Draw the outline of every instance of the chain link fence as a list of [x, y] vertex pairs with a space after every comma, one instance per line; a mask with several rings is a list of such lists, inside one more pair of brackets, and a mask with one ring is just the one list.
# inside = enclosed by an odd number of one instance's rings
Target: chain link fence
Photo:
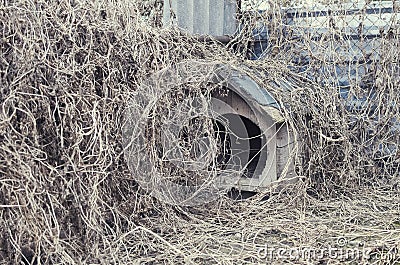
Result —
[[[302, 134], [310, 136], [310, 143], [317, 139], [309, 134], [316, 127], [333, 139], [347, 139], [355, 149], [349, 152], [358, 157], [364, 156], [363, 162], [357, 165], [361, 169], [374, 167], [379, 164], [378, 169], [389, 167], [392, 174], [397, 174], [399, 157], [398, 143], [400, 130], [398, 100], [398, 86], [400, 79], [399, 37], [400, 33], [400, 1], [311, 1], [305, 2], [293, 1], [285, 3], [274, 1], [242, 1], [243, 16], [239, 24], [241, 34], [247, 34], [250, 48], [249, 58], [261, 61], [284, 60], [289, 70], [316, 84], [318, 88], [296, 99], [310, 113], [310, 122]], [[320, 167], [325, 171], [323, 164], [327, 165], [338, 157], [345, 160], [347, 155], [327, 156], [318, 153], [325, 158]], [[296, 112], [302, 111], [292, 102], [286, 102], [295, 120]], [[339, 114], [334, 118], [333, 113]]]

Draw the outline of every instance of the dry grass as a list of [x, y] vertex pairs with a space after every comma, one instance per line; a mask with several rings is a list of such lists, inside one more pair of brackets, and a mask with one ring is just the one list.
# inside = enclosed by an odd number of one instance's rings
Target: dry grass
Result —
[[[148, 2], [118, 1], [5, 1], [0, 6], [0, 264], [9, 264], [127, 264], [194, 263], [203, 264], [270, 263], [258, 252], [265, 246], [274, 247], [323, 249], [337, 244], [338, 239], [346, 238], [348, 246], [360, 246], [362, 242], [370, 255], [347, 262], [395, 263], [400, 257], [384, 255], [400, 248], [399, 154], [380, 157], [378, 144], [385, 141], [398, 145], [399, 131], [391, 132], [391, 125], [399, 119], [398, 66], [399, 61], [398, 36], [384, 38], [382, 57], [374, 74], [376, 97], [361, 111], [355, 113], [347, 109], [337, 96], [339, 92], [336, 86], [323, 86], [286, 67], [297, 50], [274, 53], [259, 61], [245, 61], [239, 48], [249, 43], [249, 35], [243, 31], [243, 36], [228, 45], [230, 50], [216, 42], [201, 42], [174, 29], [158, 29], [159, 18], [156, 12], [146, 24], [142, 20], [142, 15], [149, 15]], [[187, 59], [224, 63], [241, 70], [269, 89], [284, 107], [284, 112], [305, 143], [296, 161], [301, 181], [275, 193], [267, 191], [246, 201], [233, 201], [224, 197], [214, 202], [196, 207], [172, 206], [154, 198], [138, 186], [124, 159], [121, 132], [124, 111], [143, 80], [155, 72]], [[294, 86], [291, 92], [268, 85], [272, 80], [285, 80]], [[329, 63], [318, 57], [311, 62], [314, 69]], [[324, 256], [319, 263], [340, 263], [341, 259]], [[364, 90], [354, 84], [350, 93], [361, 96]], [[317, 263], [316, 260], [285, 260], [294, 263]], [[284, 41], [276, 38], [276, 47], [283, 47]]]

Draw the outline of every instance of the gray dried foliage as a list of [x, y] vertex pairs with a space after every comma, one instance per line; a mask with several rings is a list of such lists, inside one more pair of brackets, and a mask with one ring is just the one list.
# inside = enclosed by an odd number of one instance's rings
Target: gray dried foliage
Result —
[[[160, 15], [150, 7], [162, 8], [157, 1], [5, 1], [0, 6], [0, 264], [7, 264], [76, 264], [197, 263], [220, 264], [266, 262], [257, 252], [264, 245], [321, 248], [343, 236], [352, 244], [372, 242], [370, 261], [400, 244], [400, 199], [398, 194], [399, 172], [399, 153], [382, 154], [379, 144], [386, 142], [399, 144], [399, 132], [391, 130], [395, 119], [399, 120], [398, 89], [399, 34], [384, 38], [384, 54], [372, 78], [376, 92], [376, 101], [367, 101], [367, 106], [357, 112], [346, 109], [345, 103], [339, 100], [337, 86], [323, 86], [288, 67], [295, 50], [283, 50], [285, 40], [275, 38], [277, 50], [258, 61], [243, 60], [242, 48], [249, 43], [252, 23], [248, 22], [241, 35], [225, 47], [214, 41], [202, 42], [176, 29], [159, 29]], [[297, 130], [304, 144], [296, 162], [301, 181], [274, 194], [268, 191], [241, 202], [224, 198], [204, 206], [187, 208], [168, 205], [151, 197], [137, 185], [124, 160], [121, 135], [124, 109], [143, 79], [155, 72], [186, 59], [194, 59], [228, 64], [246, 73], [270, 90], [284, 107], [284, 114]], [[278, 89], [269, 85], [274, 79], [293, 84], [293, 90]], [[318, 68], [327, 62], [317, 56], [310, 67]], [[354, 84], [350, 93], [361, 96], [364, 91]], [[279, 30], [278, 18], [273, 28]]]

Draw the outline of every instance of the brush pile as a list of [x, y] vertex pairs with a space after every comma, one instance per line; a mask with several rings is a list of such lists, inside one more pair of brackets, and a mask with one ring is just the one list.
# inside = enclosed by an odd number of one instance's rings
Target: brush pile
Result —
[[[243, 35], [225, 46], [213, 40], [202, 41], [175, 28], [160, 29], [162, 3], [158, 1], [6, 1], [0, 3], [0, 264], [170, 264], [221, 264], [266, 262], [279, 257], [264, 255], [264, 250], [272, 248], [325, 250], [345, 241], [347, 248], [357, 247], [367, 255], [333, 257], [328, 254], [317, 259], [322, 262], [361, 261], [393, 261], [400, 259], [400, 250], [399, 141], [399, 36], [396, 32], [384, 39], [384, 51], [374, 76], [375, 97], [356, 113], [337, 97], [338, 89], [333, 85], [322, 86], [303, 72], [293, 70], [292, 51], [274, 52], [257, 61], [244, 60], [245, 48], [249, 42], [250, 22], [244, 26]], [[271, 92], [283, 107], [284, 114], [301, 136], [303, 145], [296, 161], [297, 172], [302, 180], [274, 194], [270, 190], [244, 201], [235, 201], [225, 197], [204, 205], [187, 207], [168, 204], [153, 197], [138, 185], [124, 158], [122, 130], [125, 110], [135, 96], [143, 81], [156, 72], [186, 60], [195, 60], [210, 64], [226, 64], [245, 73], [265, 87], [273, 80], [282, 80], [293, 85], [291, 91], [271, 87]], [[316, 262], [314, 257], [302, 259], [286, 256], [279, 259], [295, 262]], [[365, 91], [354, 84], [349, 92], [360, 98]], [[317, 68], [327, 62], [316, 55], [311, 66]], [[276, 46], [283, 47], [282, 39], [276, 39]]]

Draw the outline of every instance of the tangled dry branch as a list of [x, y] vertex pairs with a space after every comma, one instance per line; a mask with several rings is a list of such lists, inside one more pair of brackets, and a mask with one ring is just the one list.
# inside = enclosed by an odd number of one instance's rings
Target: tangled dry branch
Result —
[[[0, 6], [0, 264], [78, 264], [195, 263], [220, 264], [268, 262], [259, 250], [268, 247], [302, 248], [307, 246], [318, 250], [337, 243], [339, 238], [346, 238], [349, 246], [367, 246], [369, 255], [352, 261], [396, 262], [400, 256], [384, 256], [389, 252], [400, 249], [399, 144], [399, 22], [395, 15], [388, 23], [390, 28], [379, 38], [378, 59], [369, 54], [362, 54], [372, 70], [365, 74], [360, 64], [350, 82], [347, 97], [343, 99], [337, 82], [340, 78], [336, 65], [347, 65], [353, 48], [335, 24], [317, 40], [310, 37], [310, 27], [294, 27], [284, 33], [285, 18], [281, 16], [279, 2], [270, 2], [269, 12], [243, 15], [241, 32], [227, 46], [209, 39], [201, 40], [176, 28], [160, 28], [162, 3], [158, 1], [5, 1]], [[148, 194], [137, 182], [139, 177], [131, 174], [124, 156], [123, 138], [124, 112], [151, 75], [187, 60], [227, 65], [250, 76], [274, 95], [279, 102], [286, 119], [297, 132], [303, 144], [296, 158], [296, 171], [302, 180], [279, 191], [267, 190], [244, 201], [235, 201], [225, 197], [201, 206], [184, 207], [171, 205]], [[258, 60], [247, 60], [249, 46], [253, 45], [254, 28], [262, 20], [269, 26], [270, 44], [263, 57]], [[176, 104], [181, 89], [164, 96], [157, 111], [168, 117], [169, 104]], [[193, 86], [180, 96], [192, 93], [206, 97], [210, 95], [199, 90], [203, 81], [198, 75]], [[340, 262], [342, 258], [322, 257], [321, 262]], [[294, 62], [293, 57], [308, 60], [307, 65]], [[292, 260], [286, 257], [288, 261], [299, 263], [316, 262], [312, 260]], [[335, 47], [329, 46], [332, 40], [339, 44]], [[301, 29], [302, 41], [296, 37]], [[290, 85], [273, 86], [276, 82]], [[398, 9], [398, 1], [392, 3]]]

